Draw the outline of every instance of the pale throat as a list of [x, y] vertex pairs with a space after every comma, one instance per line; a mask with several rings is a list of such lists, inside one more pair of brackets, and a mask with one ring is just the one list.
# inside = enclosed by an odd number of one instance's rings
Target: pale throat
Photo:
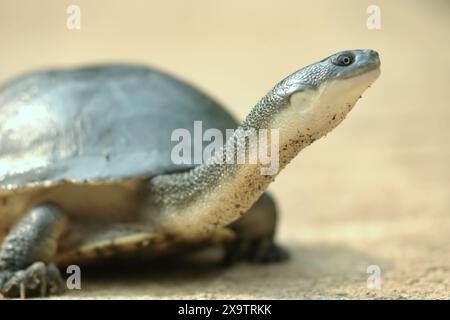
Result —
[[[316, 140], [324, 136], [342, 122], [361, 96], [362, 94], [379, 75], [379, 71], [375, 70], [352, 78], [341, 80], [331, 80], [316, 89], [301, 91], [292, 95], [290, 99], [290, 105], [282, 112], [275, 116], [271, 124], [272, 128], [279, 128], [280, 132], [280, 144], [281, 148], [286, 147], [296, 154], [302, 149]], [[296, 145], [291, 142], [296, 141], [300, 139], [301, 145]]]

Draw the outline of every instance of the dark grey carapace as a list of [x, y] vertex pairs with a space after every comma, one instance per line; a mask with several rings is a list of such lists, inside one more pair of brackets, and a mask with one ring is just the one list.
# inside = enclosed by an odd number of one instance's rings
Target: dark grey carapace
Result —
[[241, 260], [260, 262], [283, 261], [288, 254], [273, 242], [277, 212], [273, 199], [264, 191], [275, 176], [261, 175], [262, 164], [221, 164], [214, 160], [196, 166], [176, 165], [171, 159], [171, 132], [180, 128], [192, 130], [195, 120], [202, 121], [203, 130], [215, 127], [225, 133], [225, 129], [236, 129], [237, 136], [244, 128], [279, 130], [280, 170], [305, 147], [331, 130], [342, 121], [365, 89], [378, 77], [380, 64], [378, 54], [371, 50], [353, 50], [341, 52], [299, 70], [280, 82], [253, 107], [240, 126], [223, 107], [199, 90], [164, 73], [139, 65], [105, 65], [66, 70], [52, 70], [32, 73], [10, 82], [0, 88], [0, 241], [0, 293], [8, 297], [52, 294], [61, 292], [64, 285], [57, 267], [73, 263], [79, 264], [107, 259], [127, 259], [137, 253], [152, 258], [167, 254], [182, 254], [194, 248], [215, 244], [224, 244], [226, 263]]

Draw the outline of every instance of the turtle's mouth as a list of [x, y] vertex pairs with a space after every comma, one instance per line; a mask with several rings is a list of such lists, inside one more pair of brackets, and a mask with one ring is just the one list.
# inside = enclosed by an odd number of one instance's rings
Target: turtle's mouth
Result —
[[355, 70], [353, 73], [351, 73], [344, 77], [342, 78], [344, 79], [356, 77], [358, 77], [364, 74], [372, 74], [370, 75], [380, 74], [380, 62], [378, 59], [378, 62], [373, 62]]

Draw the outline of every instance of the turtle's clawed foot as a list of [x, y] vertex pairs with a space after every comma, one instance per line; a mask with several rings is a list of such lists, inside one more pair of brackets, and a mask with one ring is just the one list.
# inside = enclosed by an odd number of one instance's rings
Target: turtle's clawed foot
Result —
[[247, 261], [255, 263], [267, 263], [280, 262], [288, 260], [290, 256], [288, 252], [276, 244], [274, 242], [272, 238], [266, 238], [262, 239], [253, 240], [245, 239], [236, 239], [225, 247], [224, 265], [229, 265], [238, 261]]
[[24, 299], [28, 297], [39, 296], [43, 297], [52, 294], [61, 294], [64, 290], [64, 282], [57, 267], [52, 264], [46, 264], [42, 262], [35, 262], [26, 269], [15, 271], [7, 271], [9, 270], [0, 271], [0, 294], [6, 297], [14, 298], [17, 297]]

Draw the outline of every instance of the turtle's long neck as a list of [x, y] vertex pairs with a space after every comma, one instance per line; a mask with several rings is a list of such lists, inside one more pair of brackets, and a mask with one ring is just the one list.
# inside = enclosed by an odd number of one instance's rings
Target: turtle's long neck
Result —
[[[379, 75], [379, 57], [373, 50], [357, 50], [350, 57], [357, 56], [355, 62], [344, 69], [336, 59], [343, 56], [351, 62], [348, 52], [340, 53], [299, 70], [278, 83], [251, 111], [242, 124], [226, 142], [223, 154], [217, 153], [209, 160], [188, 172], [157, 176], [150, 181], [147, 208], [143, 213], [143, 218], [156, 219], [154, 226], [160, 226], [168, 232], [172, 230], [179, 235], [193, 236], [225, 226], [236, 220], [250, 208], [253, 203], [257, 200], [275, 177], [303, 148], [325, 135], [342, 121], [364, 91]], [[241, 138], [251, 127], [261, 139], [262, 130], [277, 130], [279, 139], [274, 139], [270, 143], [257, 145], [258, 155], [256, 163], [251, 161], [228, 163], [223, 161], [224, 155], [231, 155], [231, 160], [241, 155], [254, 154], [252, 147], [244, 143], [244, 153], [234, 149], [235, 140], [243, 142]], [[261, 169], [268, 166], [262, 161], [261, 154], [269, 154], [270, 151], [278, 153], [278, 169], [265, 176]], [[271, 147], [278, 142], [278, 148]]]
[[[261, 169], [268, 167], [267, 163], [261, 163], [259, 156], [257, 162], [240, 164], [234, 164], [223, 163], [224, 158], [220, 153], [203, 164], [187, 172], [163, 175], [153, 178], [150, 183], [149, 207], [157, 207], [158, 214], [144, 214], [151, 219], [158, 219], [155, 225], [162, 226], [166, 230], [172, 230], [177, 233], [196, 234], [196, 232], [207, 232], [221, 226], [225, 226], [236, 220], [247, 211], [274, 179], [276, 175], [300, 150], [323, 134], [319, 132], [314, 134], [306, 127], [300, 130], [298, 123], [289, 123], [298, 118], [298, 113], [294, 116], [289, 109], [289, 104], [272, 91], [261, 100], [252, 110], [243, 123], [227, 141], [222, 154], [236, 156], [236, 150], [233, 143], [252, 128], [258, 132], [262, 129], [267, 129], [266, 137], [278, 137], [270, 133], [272, 129], [279, 128], [279, 140], [267, 143], [266, 155], [279, 150], [279, 166], [269, 175], [263, 175]], [[249, 151], [249, 146], [245, 144], [246, 155]]]

